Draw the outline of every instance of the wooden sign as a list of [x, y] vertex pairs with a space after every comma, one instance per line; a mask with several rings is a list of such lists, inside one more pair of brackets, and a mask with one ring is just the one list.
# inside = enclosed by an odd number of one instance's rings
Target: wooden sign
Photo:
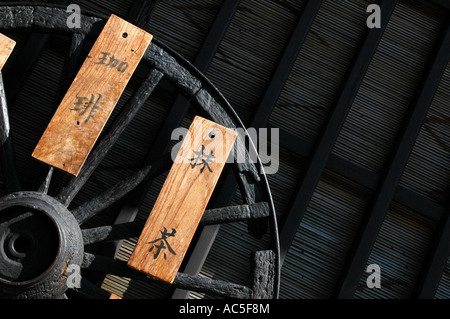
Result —
[[144, 227], [128, 263], [130, 267], [166, 282], [172, 283], [177, 273], [182, 261], [217, 182], [236, 138], [236, 132], [205, 119], [196, 116], [175, 158], [172, 167]]
[[14, 48], [16, 44], [16, 42], [2, 34], [0, 34], [0, 71], [1, 71], [6, 62]]
[[111, 15], [70, 87], [41, 138], [32, 155], [35, 158], [50, 165], [77, 176], [109, 117], [152, 39], [152, 35], [123, 20], [115, 15]]

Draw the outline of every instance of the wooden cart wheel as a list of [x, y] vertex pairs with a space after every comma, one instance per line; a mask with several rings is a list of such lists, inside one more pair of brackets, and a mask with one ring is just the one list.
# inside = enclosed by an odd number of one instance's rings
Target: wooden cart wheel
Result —
[[[67, 176], [55, 195], [49, 195], [49, 185], [56, 182], [54, 168], [47, 168], [39, 188], [34, 190], [22, 190], [15, 169], [14, 149], [9, 134], [8, 113], [6, 102], [8, 92], [4, 92], [2, 83], [2, 115], [0, 126], [4, 137], [2, 141], [2, 171], [6, 193], [0, 200], [0, 295], [4, 298], [69, 298], [73, 297], [96, 298], [110, 298], [111, 294], [102, 289], [84, 276], [85, 270], [152, 282], [157, 280], [128, 267], [126, 263], [113, 257], [85, 252], [85, 246], [137, 237], [143, 229], [144, 222], [131, 219], [124, 223], [91, 228], [81, 227], [92, 217], [103, 212], [116, 202], [145, 189], [152, 180], [170, 168], [170, 132], [181, 124], [166, 122], [150, 150], [147, 164], [103, 193], [75, 207], [70, 205], [142, 106], [162, 79], [168, 80], [185, 98], [190, 100], [194, 112], [228, 128], [245, 130], [243, 124], [236, 113], [223, 96], [201, 72], [175, 52], [154, 38], [137, 69], [143, 76], [141, 85], [102, 135], [77, 177]], [[236, 161], [228, 166], [234, 174], [242, 196], [243, 204], [205, 210], [200, 226], [241, 221], [247, 221], [248, 232], [256, 238], [267, 232], [271, 238], [269, 246], [256, 250], [250, 260], [253, 273], [246, 286], [179, 272], [171, 286], [177, 288], [202, 292], [220, 297], [235, 298], [278, 298], [280, 272], [278, 235], [276, 217], [268, 183], [259, 156], [256, 162], [250, 161], [249, 150], [256, 151], [252, 142], [247, 145], [238, 144], [237, 152], [246, 162]], [[81, 28], [68, 28], [66, 7], [36, 5], [32, 6], [2, 5], [0, 9], [0, 32], [8, 35], [25, 30], [37, 30], [43, 33], [55, 33], [71, 37], [71, 53], [80, 52], [82, 45], [95, 38], [108, 18], [98, 14], [83, 12]], [[75, 55], [68, 55], [65, 69], [76, 69], [73, 59]], [[74, 76], [73, 72], [66, 74], [71, 80]]]

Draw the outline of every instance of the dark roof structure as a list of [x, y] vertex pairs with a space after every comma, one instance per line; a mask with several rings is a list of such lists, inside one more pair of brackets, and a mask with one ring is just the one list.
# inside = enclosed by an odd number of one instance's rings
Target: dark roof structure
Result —
[[[247, 128], [268, 128], [268, 139], [276, 144], [268, 152], [258, 149], [265, 166], [278, 224], [280, 268], [279, 299], [326, 299], [330, 298], [389, 299], [427, 298], [446, 299], [450, 297], [450, 89], [450, 3], [439, 0], [167, 0], [74, 0], [45, 2], [66, 6], [70, 3], [79, 5], [82, 12], [103, 17], [115, 14], [151, 33], [156, 41], [172, 49], [202, 72], [224, 96]], [[67, 87], [92, 42], [88, 40], [75, 47], [73, 38], [39, 31], [11, 32], [0, 30], [18, 43], [3, 70], [17, 169], [22, 187], [33, 190], [44, 172], [37, 173], [38, 163], [30, 156]], [[170, 84], [161, 82], [80, 193], [74, 205], [105, 191], [118, 180], [142, 168], [146, 158], [160, 149], [153, 142], [160, 135], [168, 136], [174, 126], [188, 127], [193, 115], [186, 109], [190, 102], [176, 94]], [[185, 272], [207, 278], [244, 285], [249, 279], [248, 255], [260, 243], [269, 243], [270, 233], [257, 238], [248, 233], [246, 221], [200, 227], [183, 266]], [[90, 278], [105, 290], [125, 298], [216, 298], [208, 293], [182, 290], [116, 275]], [[146, 219], [165, 179], [163, 174], [144, 189], [88, 221], [85, 227], [95, 227], [117, 222], [117, 213], [125, 211], [141, 222]], [[127, 261], [138, 239], [134, 237], [112, 245], [92, 246], [92, 250]], [[223, 196], [215, 203], [216, 207], [239, 205], [244, 197], [239, 188], [228, 185], [224, 178], [217, 188]], [[366, 22], [370, 14], [366, 8], [371, 4], [379, 4], [382, 22], [378, 28], [369, 28]], [[119, 102], [119, 111], [143, 80], [139, 69]], [[367, 280], [371, 273], [366, 267], [373, 264], [379, 265], [381, 288], [368, 288]], [[57, 189], [68, 180], [63, 174], [51, 185]], [[7, 185], [2, 182], [1, 194], [5, 194]]]

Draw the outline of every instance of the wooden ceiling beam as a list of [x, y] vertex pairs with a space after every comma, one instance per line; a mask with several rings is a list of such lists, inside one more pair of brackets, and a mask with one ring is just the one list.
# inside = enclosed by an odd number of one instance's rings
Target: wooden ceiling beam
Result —
[[352, 298], [365, 267], [387, 212], [393, 199], [402, 174], [421, 128], [447, 65], [450, 57], [450, 23], [447, 23], [445, 31], [434, 54], [417, 90], [417, 94], [410, 108], [391, 153], [374, 196], [372, 204], [365, 216], [356, 238], [350, 254], [347, 259], [337, 285], [335, 294], [336, 298]]

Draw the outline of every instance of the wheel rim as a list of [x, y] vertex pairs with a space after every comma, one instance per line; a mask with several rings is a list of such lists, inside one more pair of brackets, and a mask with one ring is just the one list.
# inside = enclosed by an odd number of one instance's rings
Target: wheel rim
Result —
[[[50, 267], [39, 276], [34, 276], [42, 285], [42, 277], [50, 278], [52, 270], [61, 270], [69, 264], [61, 264], [62, 256], [73, 255], [73, 264], [86, 269], [103, 272], [110, 271], [114, 274], [145, 281], [152, 280], [125, 267], [124, 263], [107, 257], [94, 255], [84, 252], [84, 246], [108, 240], [120, 240], [138, 235], [143, 226], [143, 222], [131, 221], [122, 225], [92, 229], [81, 230], [80, 225], [128, 194], [169, 168], [168, 154], [158, 154], [157, 160], [121, 181], [99, 196], [71, 210], [68, 207], [102, 160], [163, 77], [176, 86], [179, 92], [189, 99], [210, 119], [229, 128], [241, 128], [246, 133], [243, 123], [224, 97], [205, 76], [187, 61], [155, 38], [145, 53], [141, 63], [149, 68], [143, 83], [122, 112], [123, 117], [117, 119], [118, 124], [113, 123], [89, 158], [79, 176], [68, 181], [54, 197], [47, 195], [53, 172], [51, 167], [38, 192], [17, 192], [0, 199], [0, 211], [3, 203], [6, 211], [11, 204], [22, 207], [30, 200], [35, 202], [36, 207], [53, 221], [43, 224], [53, 224], [59, 239], [58, 253]], [[227, 220], [210, 219], [202, 225], [247, 220], [249, 231], [257, 238], [269, 224], [270, 228], [271, 241], [269, 249], [274, 257], [269, 257], [273, 273], [273, 283], [265, 294], [270, 298], [278, 298], [280, 269], [279, 264], [279, 248], [276, 215], [268, 183], [259, 156], [255, 164], [250, 161], [247, 149], [238, 148], [236, 152], [247, 161], [233, 164], [244, 202], [236, 211], [248, 209], [252, 212], [250, 217], [238, 217]], [[18, 6], [0, 6], [0, 30], [9, 33], [19, 30], [36, 27], [45, 32], [61, 32], [72, 37], [73, 50], [78, 49], [83, 43], [87, 35], [98, 33], [98, 29], [106, 22], [107, 17], [95, 14], [83, 13], [83, 27], [75, 32], [65, 24], [65, 7]], [[245, 298], [260, 298], [252, 288], [225, 282], [215, 281], [209, 282], [199, 277], [180, 273], [174, 283], [174, 287], [207, 292], [219, 296]], [[20, 288], [11, 291], [12, 284], [0, 279], [0, 291], [11, 297], [44, 298], [58, 298], [68, 289], [64, 282], [69, 274], [63, 271], [64, 275], [56, 281], [62, 288], [53, 293], [35, 293], [36, 289], [14, 284]], [[5, 256], [13, 256], [17, 259], [26, 252], [28, 246], [34, 241], [27, 236], [5, 230]], [[98, 289], [82, 278], [82, 288], [76, 291], [86, 297], [101, 298], [110, 295]], [[75, 238], [74, 242], [66, 245], [65, 238], [69, 234]], [[248, 148], [255, 148], [251, 141]], [[254, 189], [258, 190], [258, 196], [254, 194]], [[255, 268], [255, 272], [264, 270]], [[262, 212], [260, 217], [256, 212]]]

